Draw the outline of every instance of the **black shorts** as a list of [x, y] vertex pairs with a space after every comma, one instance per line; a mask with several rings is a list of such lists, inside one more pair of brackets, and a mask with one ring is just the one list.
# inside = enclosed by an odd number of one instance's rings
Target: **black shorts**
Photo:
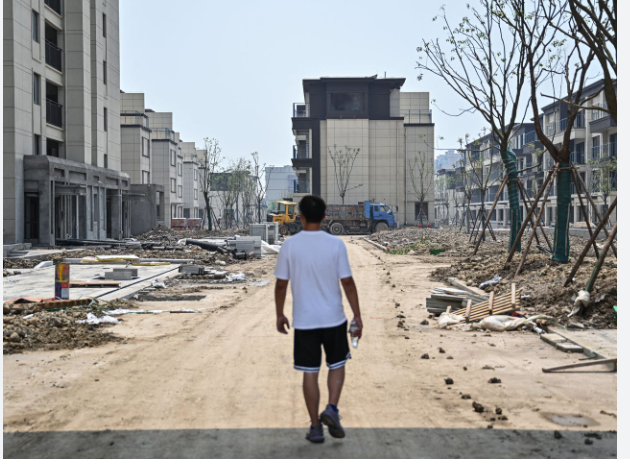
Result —
[[326, 357], [326, 364], [331, 370], [343, 367], [347, 360], [351, 358], [348, 342], [348, 324], [346, 320], [343, 324], [333, 327], [308, 330], [294, 330], [294, 368], [300, 371], [313, 373], [320, 370], [322, 354], [322, 344], [324, 349]]

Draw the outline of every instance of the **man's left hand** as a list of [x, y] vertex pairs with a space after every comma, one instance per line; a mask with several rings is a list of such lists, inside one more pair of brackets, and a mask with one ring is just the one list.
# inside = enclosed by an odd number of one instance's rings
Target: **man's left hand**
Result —
[[[285, 334], [288, 334], [288, 329], [290, 329], [290, 326], [288, 318], [286, 316], [282, 315], [282, 316], [277, 317], [277, 328], [278, 332]], [[285, 328], [286, 325], [286, 330]]]

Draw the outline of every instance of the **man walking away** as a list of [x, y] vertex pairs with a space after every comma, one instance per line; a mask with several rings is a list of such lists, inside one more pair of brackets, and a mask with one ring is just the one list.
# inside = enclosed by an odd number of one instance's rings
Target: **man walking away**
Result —
[[[294, 354], [294, 368], [303, 372], [303, 391], [311, 422], [311, 426], [306, 438], [313, 443], [324, 443], [323, 423], [328, 427], [330, 435], [335, 438], [345, 438], [345, 432], [340, 423], [338, 404], [345, 377], [345, 363], [351, 358], [347, 335], [348, 325], [343, 308], [340, 281], [353, 312], [358, 329], [353, 336], [361, 337], [362, 327], [357, 290], [352, 277], [344, 241], [321, 230], [321, 223], [325, 216], [326, 204], [319, 196], [304, 196], [299, 205], [303, 230], [285, 241], [280, 251], [275, 271], [276, 279], [275, 295], [277, 318], [277, 330], [281, 333], [288, 334], [289, 322], [284, 313], [284, 306], [289, 279], [291, 283], [293, 302]], [[318, 412], [320, 396], [318, 380], [323, 345], [328, 371], [328, 405], [320, 416]]]

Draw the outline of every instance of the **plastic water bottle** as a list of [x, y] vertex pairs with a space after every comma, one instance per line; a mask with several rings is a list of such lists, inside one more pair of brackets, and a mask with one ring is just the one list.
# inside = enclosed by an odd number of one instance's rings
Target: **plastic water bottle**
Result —
[[354, 318], [351, 322], [350, 325], [350, 330], [349, 328], [353, 348], [358, 348], [359, 337], [357, 337], [353, 336], [353, 333], [359, 329], [359, 328]]

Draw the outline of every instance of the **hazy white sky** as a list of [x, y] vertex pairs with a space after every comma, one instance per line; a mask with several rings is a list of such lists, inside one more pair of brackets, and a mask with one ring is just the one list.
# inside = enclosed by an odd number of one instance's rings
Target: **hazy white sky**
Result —
[[[219, 139], [225, 158], [232, 159], [258, 151], [263, 161], [277, 165], [290, 164], [292, 141], [291, 124], [292, 102], [303, 102], [302, 79], [324, 76], [367, 76], [374, 75], [407, 78], [403, 91], [429, 91], [440, 107], [453, 112], [468, 106], [440, 80], [425, 73], [422, 82], [417, 81], [416, 48], [423, 38], [444, 37], [441, 23], [431, 21], [444, 3], [451, 18], [460, 18], [466, 14], [466, 0], [443, 0], [439, 2], [396, 0], [374, 0], [260, 1], [243, 0], [236, 2], [200, 0], [120, 0], [121, 88], [128, 92], [144, 92], [147, 107], [159, 111], [173, 111], [175, 129], [184, 141], [194, 141], [201, 147], [205, 136]], [[479, 115], [449, 117], [433, 109], [436, 136], [446, 137], [438, 144], [440, 148], [457, 148], [457, 139], [467, 133], [477, 135], [485, 124]]]

